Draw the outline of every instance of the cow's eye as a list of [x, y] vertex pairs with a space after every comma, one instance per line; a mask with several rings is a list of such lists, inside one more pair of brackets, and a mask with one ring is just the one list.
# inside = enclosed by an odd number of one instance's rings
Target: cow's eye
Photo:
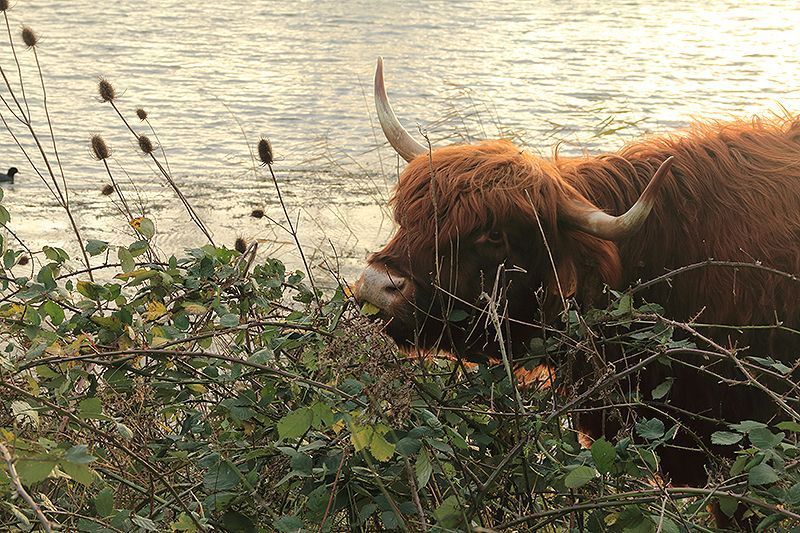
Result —
[[487, 241], [494, 244], [499, 244], [503, 242], [503, 233], [494, 229], [487, 234]]

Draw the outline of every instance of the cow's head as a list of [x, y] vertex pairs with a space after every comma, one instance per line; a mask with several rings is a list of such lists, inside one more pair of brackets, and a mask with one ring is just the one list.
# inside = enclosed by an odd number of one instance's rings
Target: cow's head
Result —
[[355, 297], [380, 309], [380, 316], [388, 321], [386, 330], [401, 346], [428, 349], [436, 347], [474, 358], [495, 352], [497, 339], [524, 340], [520, 330], [541, 319], [541, 313], [557, 310], [564, 298], [601, 289], [604, 283], [616, 283], [620, 274], [619, 256], [614, 242], [637, 229], [651, 209], [656, 190], [669, 168], [669, 161], [661, 166], [640, 198], [628, 212], [616, 218], [597, 209], [561, 176], [553, 162], [526, 153], [507, 141], [492, 141], [474, 145], [460, 145], [431, 150], [416, 142], [400, 124], [390, 106], [383, 81], [382, 63], [379, 59], [375, 80], [376, 107], [383, 131], [392, 146], [407, 162], [391, 203], [398, 228], [386, 247], [370, 256], [367, 267], [356, 284]]

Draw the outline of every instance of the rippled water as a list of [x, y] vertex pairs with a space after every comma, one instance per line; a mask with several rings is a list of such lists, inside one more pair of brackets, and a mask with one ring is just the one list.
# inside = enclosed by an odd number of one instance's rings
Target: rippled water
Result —
[[[682, 1], [650, 3], [630, 0], [557, 2], [518, 0], [502, 2], [456, 0], [416, 2], [373, 0], [319, 0], [298, 2], [147, 0], [128, 2], [105, 0], [19, 0], [10, 12], [13, 35], [26, 23], [42, 36], [39, 52], [48, 90], [48, 100], [75, 209], [86, 237], [126, 243], [125, 222], [115, 205], [98, 191], [108, 179], [102, 166], [91, 158], [87, 142], [91, 134], [103, 133], [114, 151], [113, 173], [131, 198], [138, 198], [127, 177], [135, 183], [144, 211], [157, 221], [159, 246], [170, 253], [204, 241], [151, 165], [137, 154], [128, 131], [107, 104], [97, 101], [97, 77], [106, 76], [118, 88], [120, 108], [137, 131], [146, 131], [133, 114], [137, 106], [147, 108], [176, 180], [220, 243], [231, 244], [235, 236], [263, 240], [262, 249], [298, 265], [289, 237], [267, 219], [251, 219], [251, 209], [262, 206], [271, 218], [283, 220], [276, 196], [262, 169], [254, 172], [248, 145], [264, 134], [272, 140], [278, 159], [276, 169], [291, 213], [299, 214], [301, 237], [317, 265], [324, 261], [351, 278], [367, 252], [384, 242], [392, 227], [382, 207], [397, 173], [396, 157], [381, 144], [372, 122], [371, 79], [376, 55], [385, 56], [389, 91], [404, 123], [428, 130], [434, 144], [502, 135], [514, 137], [545, 154], [557, 140], [567, 140], [566, 152], [609, 150], [644, 132], [663, 131], [686, 124], [693, 117], [723, 117], [770, 113], [782, 106], [800, 112], [800, 6], [794, 1]], [[6, 191], [5, 203], [14, 216], [12, 227], [34, 249], [56, 241], [70, 247], [67, 220], [7, 134], [0, 135], [0, 166], [18, 165], [23, 173]], [[32, 53], [19, 48], [27, 94], [39, 132], [46, 133]], [[6, 35], [0, 43], [0, 62], [17, 88], [16, 73]]]

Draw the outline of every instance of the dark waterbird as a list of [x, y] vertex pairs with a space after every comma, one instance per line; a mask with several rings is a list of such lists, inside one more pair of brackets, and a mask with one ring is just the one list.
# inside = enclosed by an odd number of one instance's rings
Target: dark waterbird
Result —
[[14, 176], [20, 171], [15, 167], [11, 167], [6, 174], [0, 173], [0, 182], [14, 183]]

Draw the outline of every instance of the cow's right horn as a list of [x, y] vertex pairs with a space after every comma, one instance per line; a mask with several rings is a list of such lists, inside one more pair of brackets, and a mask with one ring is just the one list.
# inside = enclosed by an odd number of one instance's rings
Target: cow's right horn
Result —
[[390, 105], [384, 82], [383, 69], [383, 60], [379, 57], [377, 63], [374, 84], [375, 102], [379, 121], [384, 134], [391, 145], [403, 159], [409, 162], [418, 156], [428, 152], [427, 148], [415, 140], [402, 126]]
[[670, 156], [662, 163], [637, 201], [628, 211], [618, 216], [612, 216], [590, 205], [574, 202], [559, 208], [559, 217], [581, 230], [600, 238], [610, 240], [619, 240], [629, 237], [639, 229], [647, 218], [655, 203], [657, 194], [670, 170], [674, 160], [674, 156]]

